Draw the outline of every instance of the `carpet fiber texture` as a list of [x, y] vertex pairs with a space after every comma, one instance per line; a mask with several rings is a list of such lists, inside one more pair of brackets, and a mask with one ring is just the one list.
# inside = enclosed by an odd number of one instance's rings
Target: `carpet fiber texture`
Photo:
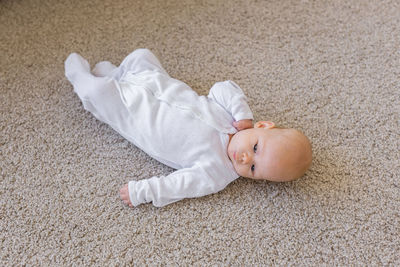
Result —
[[[0, 0], [0, 173], [0, 265], [41, 265], [45, 266], [76, 265], [135, 265], [232, 266], [299, 265], [303, 266], [342, 265], [400, 266], [400, 124], [400, 1], [357, 0], [353, 1], [221, 0], [186, 1], [174, 0], [106, 0], [98, 1]], [[218, 193], [200, 198], [184, 200], [158, 209], [149, 204], [132, 209], [123, 205], [118, 196], [119, 188], [129, 181], [167, 174], [174, 170], [155, 161], [85, 111], [64, 74], [64, 61], [71, 52], [78, 52], [92, 64], [105, 59], [117, 64], [135, 48], [147, 47], [156, 54], [170, 75], [186, 83], [203, 96], [215, 82], [232, 79], [245, 91], [256, 120], [272, 120], [280, 126], [301, 129], [312, 141], [314, 159], [311, 169], [300, 180], [281, 184], [240, 178]]]

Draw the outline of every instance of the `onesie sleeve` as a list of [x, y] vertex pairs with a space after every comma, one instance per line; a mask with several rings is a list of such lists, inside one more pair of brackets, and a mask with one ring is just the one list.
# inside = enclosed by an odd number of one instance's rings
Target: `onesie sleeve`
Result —
[[232, 81], [227, 81], [223, 82], [218, 82], [211, 87], [208, 97], [216, 101], [220, 105], [228, 112], [232, 115], [236, 122], [237, 121], [245, 119], [253, 119], [253, 115], [247, 103], [247, 99], [242, 90], [237, 84]]
[[129, 195], [132, 205], [137, 206], [143, 203], [147, 203], [152, 202], [153, 205], [157, 207], [161, 207], [185, 198], [190, 198], [199, 197], [218, 192], [227, 186], [231, 182], [223, 179], [212, 179], [206, 171], [200, 166], [197, 165], [193, 167], [181, 169], [174, 172], [167, 176], [154, 177], [147, 179], [136, 181], [131, 181], [128, 183]]

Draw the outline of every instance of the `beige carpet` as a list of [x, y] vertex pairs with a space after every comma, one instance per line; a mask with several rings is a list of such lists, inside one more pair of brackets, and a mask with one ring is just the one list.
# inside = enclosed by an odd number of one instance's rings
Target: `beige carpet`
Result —
[[[39, 265], [45, 266], [78, 265], [117, 266], [121, 265], [244, 266], [286, 265], [303, 266], [339, 265], [400, 266], [400, 124], [400, 1], [306, 1], [245, 0], [225, 1], [108, 0], [100, 1], [0, 0], [0, 130], [0, 218], [0, 266]], [[64, 75], [63, 63], [69, 53], [78, 51], [93, 65], [100, 60], [109, 60], [116, 64], [138, 47], [149, 48], [157, 55], [170, 74], [192, 86], [200, 94], [206, 94], [214, 82], [229, 79], [236, 81], [246, 93], [256, 119], [270, 119], [282, 126], [299, 128], [311, 138], [314, 151], [313, 165], [304, 177], [296, 182], [279, 184], [238, 179], [220, 193], [196, 199], [188, 199], [159, 209], [147, 204], [131, 210], [123, 205], [118, 196], [119, 187], [133, 178], [137, 180], [173, 171], [149, 157], [85, 111]]]

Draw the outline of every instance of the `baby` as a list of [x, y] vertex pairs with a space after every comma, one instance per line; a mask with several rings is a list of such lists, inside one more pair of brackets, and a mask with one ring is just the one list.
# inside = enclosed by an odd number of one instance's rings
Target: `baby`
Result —
[[160, 207], [188, 197], [199, 197], [218, 192], [240, 176], [255, 179], [279, 182], [290, 181], [301, 177], [310, 166], [312, 158], [311, 146], [307, 137], [297, 130], [278, 128], [270, 121], [259, 121], [253, 126], [253, 116], [240, 87], [232, 81], [219, 82], [212, 87], [208, 96], [200, 96], [184, 83], [169, 76], [155, 56], [148, 49], [138, 49], [133, 52], [117, 67], [107, 61], [99, 62], [91, 72], [89, 63], [76, 53], [71, 54], [65, 62], [65, 73], [83, 104], [84, 108], [101, 121], [108, 124], [125, 138], [157, 160], [177, 170], [169, 175], [129, 182], [120, 189], [120, 196], [124, 203], [132, 207], [151, 202], [155, 206]]

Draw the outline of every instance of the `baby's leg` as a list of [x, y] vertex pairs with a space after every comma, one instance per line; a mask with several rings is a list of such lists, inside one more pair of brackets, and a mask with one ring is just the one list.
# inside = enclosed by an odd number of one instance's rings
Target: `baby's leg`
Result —
[[109, 61], [104, 61], [97, 63], [92, 72], [95, 76], [100, 77], [104, 77], [106, 76], [111, 77], [118, 81], [128, 70], [134, 73], [138, 73], [147, 70], [152, 70], [161, 72], [167, 75], [168, 74], [164, 69], [159, 61], [152, 52], [147, 49], [137, 49], [126, 57], [122, 62], [118, 68]]
[[89, 99], [91, 94], [100, 87], [104, 87], [104, 79], [93, 76], [90, 70], [90, 66], [88, 62], [82, 57], [76, 53], [71, 53], [68, 57], [65, 62], [65, 74], [68, 79], [74, 87], [74, 91], [77, 93], [81, 100], [85, 100]]
[[69, 81], [72, 83], [76, 80], [79, 75], [83, 73], [83, 74], [90, 73], [90, 66], [88, 62], [86, 60], [76, 53], [71, 53], [68, 57], [65, 62], [65, 74]]
[[169, 74], [166, 72], [157, 58], [150, 50], [146, 49], [137, 49], [130, 54], [124, 59], [119, 68], [124, 70], [127, 71], [131, 71], [135, 73], [141, 72], [147, 70], [152, 70], [161, 72], [167, 75]]
[[90, 71], [90, 66], [88, 62], [78, 54], [74, 53], [69, 56], [65, 62], [65, 72], [66, 76], [73, 86], [75, 91], [81, 100], [86, 110], [90, 111], [92, 113], [100, 120], [112, 126], [113, 127], [124, 123], [124, 118], [128, 117], [127, 111], [121, 100], [119, 92], [114, 79], [109, 77], [95, 77]]
[[97, 63], [93, 70], [92, 71], [93, 74], [98, 77], [103, 77], [107, 76], [112, 77], [112, 73], [118, 68], [110, 62], [108, 61], [102, 61], [98, 63]]

